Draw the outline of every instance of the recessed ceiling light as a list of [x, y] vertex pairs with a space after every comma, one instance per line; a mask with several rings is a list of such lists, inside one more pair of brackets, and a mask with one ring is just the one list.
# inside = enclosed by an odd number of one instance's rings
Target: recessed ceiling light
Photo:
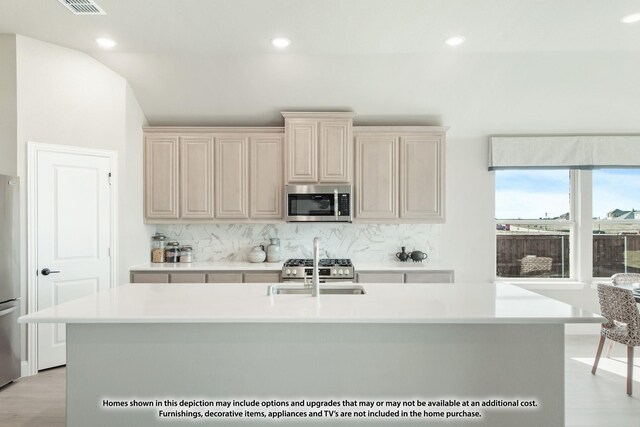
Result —
[[117, 44], [115, 41], [109, 38], [103, 37], [99, 37], [95, 39], [95, 41], [100, 47], [105, 48], [112, 48], [116, 46]]
[[636, 13], [628, 15], [627, 15], [623, 17], [620, 21], [623, 23], [635, 23], [640, 21], [640, 13]]
[[279, 48], [284, 48], [290, 45], [291, 41], [287, 38], [282, 37], [278, 37], [271, 40], [271, 43], [275, 46]]
[[461, 36], [452, 36], [454, 37], [447, 38], [445, 41], [446, 44], [450, 46], [457, 46], [461, 44], [465, 41], [465, 37]]

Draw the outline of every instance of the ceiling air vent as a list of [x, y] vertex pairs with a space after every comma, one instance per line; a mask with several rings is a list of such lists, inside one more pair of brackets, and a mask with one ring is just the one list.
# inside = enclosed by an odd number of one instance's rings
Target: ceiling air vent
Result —
[[85, 15], [102, 15], [106, 14], [103, 9], [99, 6], [92, 0], [57, 0], [62, 4], [74, 14]]

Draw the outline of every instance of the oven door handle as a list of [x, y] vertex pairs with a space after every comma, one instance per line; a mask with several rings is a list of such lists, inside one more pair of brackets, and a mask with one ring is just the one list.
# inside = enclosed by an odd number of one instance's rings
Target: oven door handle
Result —
[[338, 221], [339, 212], [338, 201], [338, 190], [336, 189], [334, 189], [334, 217], [335, 221]]

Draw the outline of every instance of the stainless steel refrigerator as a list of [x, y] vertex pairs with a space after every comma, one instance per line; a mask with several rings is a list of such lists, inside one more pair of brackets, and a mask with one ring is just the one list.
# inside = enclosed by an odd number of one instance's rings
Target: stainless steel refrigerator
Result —
[[19, 291], [20, 293], [19, 276], [20, 269], [19, 260], [19, 178], [0, 175], [0, 387], [20, 377], [20, 331], [17, 321], [20, 311]]

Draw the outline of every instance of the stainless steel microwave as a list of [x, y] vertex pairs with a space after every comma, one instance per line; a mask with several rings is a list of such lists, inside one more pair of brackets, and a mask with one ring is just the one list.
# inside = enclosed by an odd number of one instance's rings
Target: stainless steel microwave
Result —
[[352, 222], [352, 189], [351, 185], [335, 185], [321, 184], [319, 185], [286, 185], [285, 193], [285, 220], [289, 222]]

